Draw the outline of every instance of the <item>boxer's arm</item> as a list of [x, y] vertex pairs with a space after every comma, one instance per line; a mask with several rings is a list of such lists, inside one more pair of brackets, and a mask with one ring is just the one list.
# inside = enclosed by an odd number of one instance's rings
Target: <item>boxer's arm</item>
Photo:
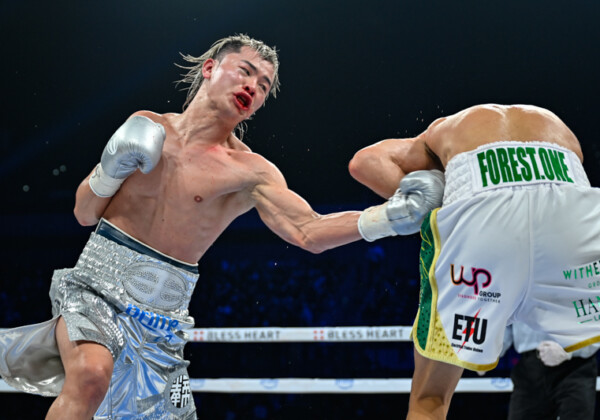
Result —
[[420, 136], [415, 138], [397, 139], [387, 139], [366, 147], [358, 151], [349, 163], [349, 170], [352, 177], [375, 192], [380, 196], [386, 199], [393, 195], [403, 177], [408, 173], [419, 170], [441, 169], [440, 165], [433, 161], [422, 137]]
[[103, 151], [100, 162], [77, 188], [74, 212], [76, 218], [80, 224], [87, 226], [96, 224], [104, 212], [111, 200], [112, 196], [117, 193], [125, 179], [139, 169], [143, 174], [152, 171], [160, 159], [166, 135], [164, 127], [146, 116], [144, 112], [138, 112], [131, 116], [113, 135], [108, 142]]
[[95, 168], [80, 184], [76, 192], [74, 214], [78, 223], [84, 226], [91, 226], [96, 224], [99, 220], [113, 197], [100, 197], [95, 194], [90, 187], [89, 180], [97, 168]]
[[304, 199], [288, 188], [284, 179], [280, 172], [275, 168], [261, 176], [261, 181], [253, 189], [251, 193], [257, 210], [262, 220], [273, 232], [286, 241], [313, 253], [317, 253], [361, 239], [357, 224], [361, 212], [357, 211], [338, 212], [325, 215], [318, 214]]

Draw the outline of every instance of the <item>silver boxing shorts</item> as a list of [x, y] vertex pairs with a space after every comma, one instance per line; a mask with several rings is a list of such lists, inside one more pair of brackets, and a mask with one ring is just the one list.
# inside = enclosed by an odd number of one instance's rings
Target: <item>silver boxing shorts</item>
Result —
[[188, 312], [188, 305], [198, 277], [197, 265], [188, 264], [171, 258], [139, 242], [106, 221], [102, 219], [96, 230], [91, 236], [74, 268], [56, 270], [53, 276], [50, 294], [54, 319], [45, 323], [0, 331], [0, 373], [8, 384], [24, 391], [45, 395], [57, 395], [63, 387], [64, 373], [54, 338], [54, 328], [59, 315], [65, 319], [70, 341], [87, 340], [104, 345], [112, 354], [114, 361], [113, 373], [109, 389], [94, 418], [101, 419], [196, 419], [195, 407], [187, 371], [188, 361], [183, 359], [183, 349], [188, 339], [185, 329], [193, 327], [194, 321]]

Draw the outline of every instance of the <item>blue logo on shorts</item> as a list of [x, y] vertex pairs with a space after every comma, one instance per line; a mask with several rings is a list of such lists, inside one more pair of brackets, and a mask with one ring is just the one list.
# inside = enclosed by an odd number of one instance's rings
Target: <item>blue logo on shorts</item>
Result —
[[126, 310], [126, 313], [138, 321], [143, 325], [152, 329], [163, 329], [169, 331], [177, 328], [179, 321], [172, 319], [168, 316], [157, 314], [153, 312], [147, 311], [142, 310], [133, 304], [129, 303]]

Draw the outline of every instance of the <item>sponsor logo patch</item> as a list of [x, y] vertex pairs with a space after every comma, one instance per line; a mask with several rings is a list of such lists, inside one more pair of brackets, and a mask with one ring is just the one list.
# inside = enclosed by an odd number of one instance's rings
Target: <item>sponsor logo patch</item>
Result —
[[476, 159], [472, 161], [472, 170], [480, 176], [480, 183], [475, 190], [480, 190], [505, 186], [548, 182], [573, 183], [573, 169], [568, 155], [562, 149], [545, 146], [533, 145], [527, 146], [517, 146], [513, 147], [503, 146], [490, 147], [476, 154]]
[[580, 299], [573, 301], [572, 302], [576, 316], [577, 322], [580, 324], [591, 322], [596, 322], [600, 321], [600, 296], [595, 296], [595, 297]]
[[[565, 280], [589, 280], [600, 279], [600, 261], [593, 261], [595, 262], [588, 263], [578, 267], [565, 269], [563, 271], [563, 275]], [[600, 282], [596, 281], [596, 284], [600, 284]]]
[[450, 267], [450, 276], [452, 283], [456, 286], [466, 286], [472, 288], [472, 294], [468, 293], [458, 293], [458, 298], [468, 299], [483, 302], [500, 303], [501, 294], [499, 291], [485, 290], [480, 289], [487, 289], [492, 283], [492, 275], [487, 269], [481, 268], [471, 267], [471, 278], [465, 278], [465, 268], [461, 264], [460, 269], [457, 277], [454, 263]]
[[458, 348], [457, 353], [463, 350], [482, 353], [483, 349], [479, 346], [485, 343], [488, 320], [479, 316], [481, 309], [479, 309], [476, 314], [472, 316], [461, 314], [455, 314], [453, 327], [452, 340], [457, 341], [452, 343], [452, 347]]

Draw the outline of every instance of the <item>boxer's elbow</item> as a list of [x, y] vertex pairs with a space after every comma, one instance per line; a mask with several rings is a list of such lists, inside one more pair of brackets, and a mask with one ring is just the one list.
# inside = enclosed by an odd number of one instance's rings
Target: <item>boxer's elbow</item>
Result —
[[78, 223], [82, 226], [92, 226], [97, 224], [99, 220], [100, 219], [96, 218], [82, 216], [75, 214], [75, 217]]
[[308, 212], [302, 212], [301, 216], [287, 219], [285, 222], [279, 223], [277, 227], [282, 230], [275, 231], [280, 237], [289, 243], [313, 254], [318, 254], [330, 248], [328, 245], [329, 236], [327, 232], [329, 231], [327, 222], [322, 215], [315, 212], [312, 209]]
[[310, 247], [303, 247], [305, 250], [313, 254], [319, 254], [327, 250], [326, 248], [309, 246]]
[[78, 223], [83, 226], [91, 226], [97, 223], [108, 203], [108, 201], [95, 195], [89, 186], [88, 177], [82, 181], [77, 190], [75, 196], [75, 203], [73, 211], [75, 217]]
[[350, 174], [353, 178], [359, 182], [364, 183], [367, 179], [373, 165], [376, 165], [376, 161], [380, 158], [367, 149], [364, 149], [357, 152], [350, 161], [348, 165], [348, 169]]
[[304, 250], [314, 254], [319, 254], [328, 249], [328, 248], [324, 246], [320, 241], [313, 239], [310, 235], [302, 234], [294, 239], [294, 244]]
[[327, 248], [323, 247], [311, 242], [312, 243], [308, 243], [305, 247], [302, 247], [307, 251], [312, 253], [313, 254], [319, 254], [323, 252], [329, 248]]
[[98, 223], [99, 219], [95, 214], [91, 214], [88, 212], [83, 211], [76, 203], [73, 213], [78, 223], [82, 226], [92, 226]]
[[350, 174], [355, 180], [359, 180], [361, 176], [362, 171], [361, 160], [357, 152], [354, 156], [350, 161], [348, 165], [348, 170]]

